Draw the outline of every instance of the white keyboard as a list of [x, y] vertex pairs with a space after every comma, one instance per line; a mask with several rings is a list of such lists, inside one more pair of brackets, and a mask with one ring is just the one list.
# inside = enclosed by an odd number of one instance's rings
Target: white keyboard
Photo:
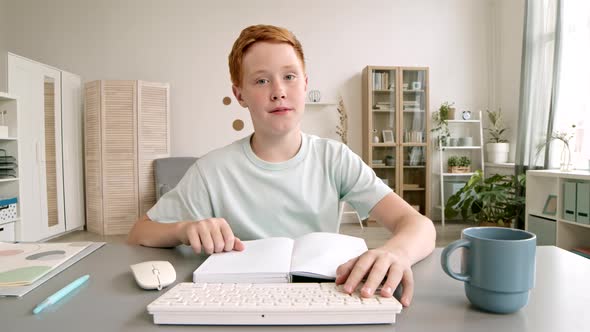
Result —
[[332, 283], [242, 284], [179, 283], [147, 306], [148, 313], [153, 314], [155, 324], [225, 325], [333, 325], [356, 324], [390, 324], [395, 322], [396, 314], [401, 313], [402, 305], [394, 298], [385, 298], [378, 296], [362, 299], [357, 292], [350, 295], [340, 291], [340, 287]]

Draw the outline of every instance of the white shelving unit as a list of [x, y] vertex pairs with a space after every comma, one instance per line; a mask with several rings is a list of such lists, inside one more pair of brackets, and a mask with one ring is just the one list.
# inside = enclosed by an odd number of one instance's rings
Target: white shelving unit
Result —
[[336, 102], [328, 101], [326, 102], [305, 102], [305, 105], [308, 106], [334, 106], [338, 104]]
[[[590, 183], [590, 171], [561, 172], [557, 170], [531, 170], [526, 173], [527, 178], [526, 199], [525, 229], [537, 234], [537, 243], [543, 245], [555, 245], [563, 249], [568, 250], [578, 247], [590, 247], [590, 224], [579, 222], [566, 220], [564, 213], [564, 187], [566, 182], [585, 183]], [[552, 208], [546, 208], [547, 200], [551, 196], [556, 198], [556, 202], [555, 213], [545, 213]], [[590, 193], [585, 192], [587, 199], [590, 195]]]
[[440, 205], [434, 206], [441, 210], [441, 224], [445, 227], [445, 204], [448, 197], [445, 197], [445, 183], [452, 179], [457, 180], [465, 180], [465, 183], [475, 172], [461, 173], [451, 173], [447, 171], [447, 161], [450, 153], [455, 151], [460, 155], [467, 155], [472, 161], [471, 166], [471, 170], [480, 169], [485, 173], [485, 169], [483, 143], [482, 112], [480, 111], [475, 114], [478, 119], [464, 120], [447, 120], [452, 137], [457, 137], [457, 134], [469, 136], [473, 138], [473, 143], [478, 145], [466, 146], [443, 146], [439, 138], [437, 149], [439, 162], [439, 170], [438, 174], [440, 181]]
[[[18, 102], [16, 97], [0, 91], [0, 111], [6, 111], [5, 119], [5, 123], [8, 127], [8, 137], [0, 138], [0, 148], [6, 150], [7, 155], [13, 156], [16, 160], [17, 166], [19, 163], [19, 147], [17, 127], [19, 115], [18, 108]], [[20, 221], [20, 180], [18, 176], [19, 172], [17, 167], [15, 178], [4, 178], [0, 179], [0, 196], [2, 199], [17, 197], [17, 219], [9, 220], [0, 221], [0, 241], [14, 241], [16, 238], [16, 223]]]

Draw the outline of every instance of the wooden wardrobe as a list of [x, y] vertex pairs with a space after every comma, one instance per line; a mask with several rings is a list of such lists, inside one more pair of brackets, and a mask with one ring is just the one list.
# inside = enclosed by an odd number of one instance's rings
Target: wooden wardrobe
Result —
[[84, 107], [85, 111], [85, 174], [87, 227], [88, 231], [104, 235], [127, 234], [137, 219], [148, 211], [156, 201], [153, 168], [153, 161], [158, 158], [168, 157], [170, 149], [169, 120], [169, 85], [164, 83], [118, 80], [102, 80], [86, 83]]

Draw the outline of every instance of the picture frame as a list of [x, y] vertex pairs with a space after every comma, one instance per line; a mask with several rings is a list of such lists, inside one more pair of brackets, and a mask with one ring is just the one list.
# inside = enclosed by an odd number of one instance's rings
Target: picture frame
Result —
[[385, 143], [394, 143], [395, 141], [394, 142], [393, 130], [384, 130], [382, 131], [383, 141]]
[[555, 216], [553, 215], [556, 215], [557, 209], [557, 196], [555, 195], [550, 194], [547, 198], [543, 209], [543, 214]]

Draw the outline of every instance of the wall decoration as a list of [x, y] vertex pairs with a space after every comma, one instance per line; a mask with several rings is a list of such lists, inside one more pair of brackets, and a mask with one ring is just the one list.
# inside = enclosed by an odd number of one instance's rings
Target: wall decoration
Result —
[[244, 122], [241, 120], [239, 119], [237, 119], [233, 121], [232, 126], [235, 131], [241, 131], [244, 127]]
[[[347, 145], [348, 139], [348, 116], [345, 108], [343, 103], [343, 99], [342, 96], [339, 96], [339, 100], [337, 110], [339, 114], [339, 125], [337, 125], [336, 132], [340, 137], [342, 142]], [[377, 138], [378, 140], [378, 136], [376, 136]]]
[[225, 106], [226, 104], [226, 106], [231, 104], [231, 98], [227, 96], [225, 97], [224, 97], [222, 101]]

